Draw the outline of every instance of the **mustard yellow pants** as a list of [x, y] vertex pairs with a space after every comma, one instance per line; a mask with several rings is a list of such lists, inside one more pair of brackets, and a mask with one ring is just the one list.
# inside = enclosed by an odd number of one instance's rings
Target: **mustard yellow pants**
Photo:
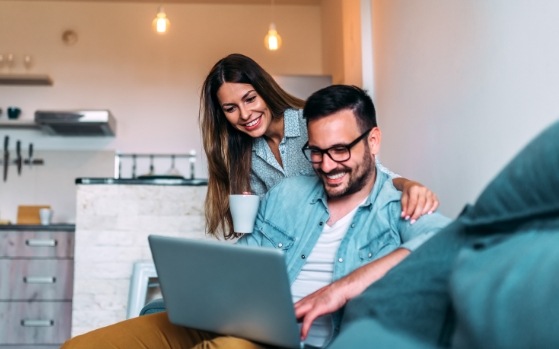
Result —
[[228, 336], [224, 336], [174, 325], [169, 322], [166, 311], [134, 318], [92, 331], [75, 337], [67, 341], [61, 348], [66, 349], [74, 348], [79, 349], [97, 349], [101, 348], [114, 349], [121, 348], [125, 349], [138, 348], [174, 348], [218, 349], [222, 348], [235, 349], [264, 349], [265, 347], [244, 339]]

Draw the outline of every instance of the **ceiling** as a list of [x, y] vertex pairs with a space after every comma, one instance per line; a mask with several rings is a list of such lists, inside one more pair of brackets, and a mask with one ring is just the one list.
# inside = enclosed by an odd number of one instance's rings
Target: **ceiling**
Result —
[[[57, 1], [80, 2], [94, 2], [133, 3], [157, 3], [169, 4], [173, 3], [184, 4], [239, 4], [262, 5], [270, 5], [272, 2], [276, 5], [320, 5], [322, 0], [57, 0]], [[53, 1], [51, 0], [31, 0], [34, 1]], [[26, 0], [19, 0], [22, 1]]]

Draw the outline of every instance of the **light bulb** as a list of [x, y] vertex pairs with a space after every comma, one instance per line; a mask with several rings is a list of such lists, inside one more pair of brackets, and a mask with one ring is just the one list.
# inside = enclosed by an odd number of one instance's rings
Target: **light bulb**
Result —
[[264, 39], [266, 48], [271, 51], [275, 51], [279, 49], [281, 47], [282, 41], [281, 36], [278, 34], [274, 23], [271, 23], [267, 34]]
[[166, 33], [170, 26], [170, 22], [165, 13], [162, 7], [159, 7], [159, 9], [155, 19], [154, 19], [152, 24], [153, 28], [157, 33], [162, 34]]

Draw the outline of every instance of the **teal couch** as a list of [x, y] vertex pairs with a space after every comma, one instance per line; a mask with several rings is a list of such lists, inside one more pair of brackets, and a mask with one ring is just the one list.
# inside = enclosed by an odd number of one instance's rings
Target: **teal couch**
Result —
[[341, 334], [330, 346], [335, 349], [372, 347], [379, 348], [559, 348], [559, 276], [559, 122], [555, 122], [532, 141], [508, 164], [484, 190], [474, 205], [468, 205], [457, 219], [355, 299], [349, 302], [345, 308]]

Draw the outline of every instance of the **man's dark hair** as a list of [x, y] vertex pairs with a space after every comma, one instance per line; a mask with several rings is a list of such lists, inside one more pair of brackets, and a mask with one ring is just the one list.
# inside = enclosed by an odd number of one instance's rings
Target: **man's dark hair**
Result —
[[332, 85], [325, 88], [318, 90], [309, 97], [306, 103], [303, 111], [303, 115], [307, 122], [324, 117], [345, 109], [352, 110], [356, 117], [357, 123], [362, 132], [377, 126], [375, 108], [371, 97], [363, 90], [356, 86], [342, 85]]

